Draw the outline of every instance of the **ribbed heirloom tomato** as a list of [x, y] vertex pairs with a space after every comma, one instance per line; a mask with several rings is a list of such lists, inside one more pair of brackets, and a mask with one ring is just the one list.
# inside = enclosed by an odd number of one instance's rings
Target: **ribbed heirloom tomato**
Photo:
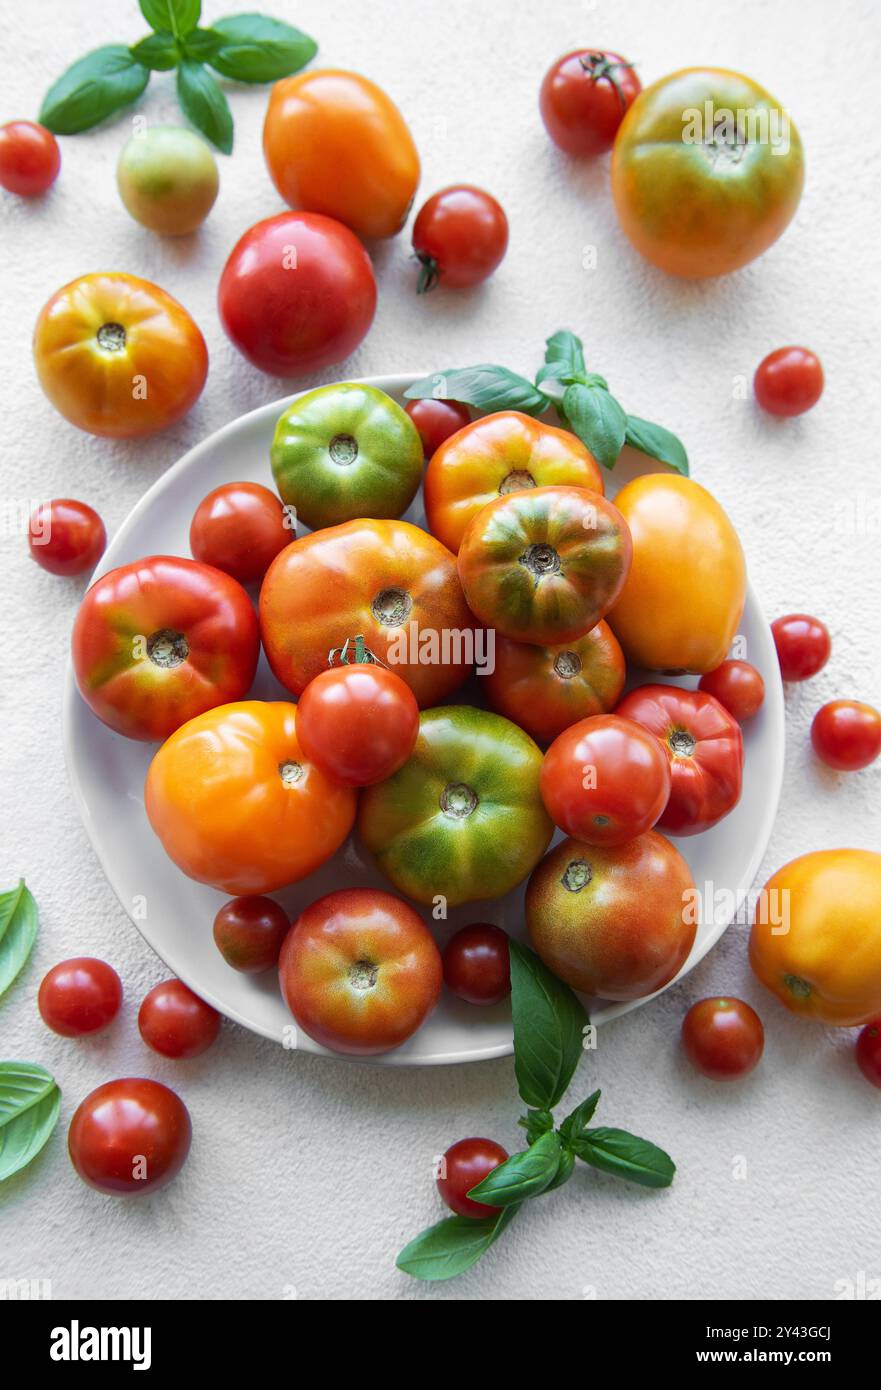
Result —
[[482, 686], [495, 710], [519, 725], [539, 742], [550, 742], [571, 725], [584, 718], [612, 711], [622, 693], [625, 677], [625, 661], [619, 643], [606, 623], [602, 620], [583, 637], [555, 646], [538, 646], [495, 636], [494, 668], [482, 676]]

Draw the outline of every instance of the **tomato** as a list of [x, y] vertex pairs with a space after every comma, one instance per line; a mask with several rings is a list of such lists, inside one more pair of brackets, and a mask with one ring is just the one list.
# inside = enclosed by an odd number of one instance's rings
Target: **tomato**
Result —
[[383, 781], [399, 769], [411, 755], [419, 732], [419, 707], [411, 690], [397, 674], [374, 663], [367, 662], [328, 669], [308, 683], [297, 704], [297, 733], [305, 755], [329, 776], [348, 786], [360, 787]]
[[376, 306], [376, 288], [371, 261], [358, 239], [343, 224], [316, 213], [282, 213], [256, 223], [239, 239], [226, 262], [218, 288], [218, 309], [224, 329], [237, 348], [259, 370], [282, 377], [304, 376], [339, 362], [356, 350], [371, 326]]
[[631, 562], [630, 531], [617, 509], [599, 494], [577, 487], [548, 486], [498, 496], [475, 516], [466, 529], [458, 556], [459, 575], [468, 605], [479, 620], [511, 639], [543, 645], [560, 645], [585, 635], [608, 611], [622, 591]]
[[263, 130], [263, 148], [269, 172], [282, 198], [291, 205], [335, 217], [363, 238], [391, 238], [404, 226], [420, 177], [420, 159], [409, 130], [398, 108], [378, 85], [357, 73], [336, 69], [307, 71], [277, 82], [272, 89]]
[[414, 223], [412, 241], [414, 252], [421, 265], [417, 288], [419, 293], [427, 292], [440, 283], [447, 288], [469, 288], [486, 280], [503, 260], [508, 244], [508, 222], [504, 210], [493, 196], [476, 186], [462, 184], [448, 187], [431, 196], [422, 207]]
[[625, 664], [621, 648], [607, 624], [601, 620], [593, 629], [571, 643], [548, 647], [536, 646], [495, 636], [494, 667], [486, 672], [481, 683], [492, 708], [517, 724], [540, 743], [549, 743], [570, 726], [587, 717], [611, 711], [620, 697], [625, 677]]
[[106, 530], [100, 517], [93, 508], [75, 499], [59, 498], [37, 506], [30, 519], [28, 538], [31, 555], [42, 568], [53, 574], [65, 576], [76, 576], [93, 569], [106, 547]]
[[855, 1047], [855, 1055], [857, 1063], [866, 1079], [873, 1085], [881, 1089], [881, 1020], [875, 1020], [863, 1028], [858, 1037]]
[[699, 682], [699, 689], [713, 696], [740, 723], [754, 717], [764, 702], [764, 681], [759, 671], [749, 663], [741, 660], [726, 660], [718, 667], [702, 676]]
[[223, 905], [215, 916], [213, 931], [215, 943], [228, 965], [246, 974], [256, 974], [276, 966], [281, 947], [290, 925], [286, 912], [277, 902], [264, 896], [235, 897]]
[[419, 738], [412, 756], [392, 778], [361, 793], [358, 824], [361, 840], [396, 888], [418, 902], [430, 904], [441, 894], [449, 906], [504, 895], [527, 876], [547, 847], [553, 828], [542, 804], [538, 786], [542, 757], [534, 741], [512, 723], [490, 712], [461, 705], [432, 709], [421, 714]]
[[260, 596], [260, 623], [264, 648], [275, 675], [292, 693], [300, 695], [310, 680], [327, 668], [329, 651], [341, 648], [348, 638], [362, 636], [368, 649], [407, 683], [421, 706], [438, 703], [458, 688], [469, 674], [474, 657], [474, 620], [465, 603], [453, 556], [436, 540], [417, 527], [401, 521], [361, 519], [303, 537], [282, 552], [267, 572]]
[[152, 434], [173, 424], [189, 411], [202, 391], [208, 371], [208, 354], [202, 333], [183, 306], [156, 285], [128, 274], [116, 272], [85, 275], [58, 289], [42, 309], [35, 328], [33, 346], [36, 369], [43, 391], [60, 414], [78, 428], [101, 437], [133, 438]]
[[193, 131], [184, 127], [154, 126], [137, 133], [123, 147], [117, 165], [117, 184], [123, 204], [134, 219], [152, 231], [166, 235], [185, 235], [193, 232], [202, 224], [214, 205], [220, 187], [216, 160], [208, 144]]
[[771, 628], [782, 676], [785, 681], [802, 681], [815, 675], [825, 666], [831, 651], [831, 638], [827, 627], [820, 620], [805, 614], [790, 614], [777, 619], [771, 624]]
[[829, 766], [838, 770], [851, 771], [865, 768], [875, 761], [881, 752], [881, 713], [870, 705], [854, 700], [835, 700], [824, 705], [814, 717], [811, 728], [811, 740], [817, 756]]
[[437, 1002], [442, 982], [441, 958], [431, 933], [411, 906], [386, 891], [356, 887], [328, 894], [306, 908], [294, 923], [282, 947], [278, 968], [282, 994], [298, 1025], [315, 1040], [336, 1052], [366, 1056], [399, 1047], [420, 1027]]
[[110, 1195], [140, 1195], [158, 1190], [172, 1180], [183, 1166], [190, 1148], [192, 1129], [188, 1110], [175, 1092], [159, 1082], [145, 1078], [124, 1078], [105, 1083], [91, 1092], [75, 1111], [69, 1128], [68, 1143], [71, 1160], [79, 1176], [90, 1186]]
[[542, 82], [539, 101], [541, 116], [548, 133], [556, 145], [570, 155], [591, 156], [611, 150], [618, 129], [625, 114], [641, 90], [641, 84], [633, 66], [616, 53], [581, 49], [566, 54], [551, 66]]
[[451, 937], [443, 951], [443, 965], [444, 981], [451, 992], [467, 1002], [477, 1005], [493, 1005], [510, 995], [510, 960], [507, 934], [500, 928], [489, 923], [476, 923], [460, 929]]
[[672, 673], [688, 671], [701, 674], [717, 667], [727, 656], [742, 615], [746, 594], [746, 570], [742, 547], [733, 526], [718, 502], [699, 484], [678, 475], [649, 474], [632, 480], [616, 495], [615, 504], [630, 529], [633, 548], [632, 565], [624, 588], [608, 619], [629, 661], [640, 667]]
[[189, 721], [162, 745], [149, 766], [145, 788], [145, 806], [150, 823], [170, 858], [190, 877], [237, 895], [263, 894], [300, 880], [333, 855], [347, 837], [355, 817], [355, 793], [329, 779], [302, 754], [296, 733], [296, 708], [284, 702], [248, 701], [224, 705]]
[[359, 383], [326, 386], [299, 396], [283, 413], [277, 424], [271, 451], [273, 475], [283, 501], [294, 508], [298, 517], [309, 529], [325, 528], [362, 517], [385, 518], [399, 517], [411, 503], [422, 479], [423, 451], [418, 431], [400, 406], [380, 389]]
[[213, 1044], [220, 1030], [221, 1016], [218, 1011], [201, 999], [180, 980], [174, 978], [162, 982], [153, 987], [143, 999], [138, 1014], [138, 1027], [143, 1041], [156, 1052], [169, 1058], [191, 1058], [202, 1054]]
[[702, 999], [691, 1006], [682, 1023], [682, 1045], [690, 1062], [702, 1075], [717, 1081], [737, 1080], [753, 1070], [761, 1058], [764, 1046], [764, 1029], [758, 1014], [743, 1000], [725, 997]]
[[253, 680], [259, 653], [259, 629], [251, 601], [236, 580], [209, 566], [175, 556], [152, 556], [117, 568], [100, 577], [86, 593], [75, 619], [72, 638], [73, 667], [80, 694], [99, 719], [117, 732], [131, 738], [159, 741], [201, 712], [245, 696]]
[[855, 1027], [870, 1023], [881, 1014], [881, 854], [866, 850], [840, 849], [805, 854], [787, 864], [771, 877], [757, 900], [749, 947], [750, 963], [757, 977], [792, 1011], [830, 1025]]
[[471, 417], [468, 405], [444, 399], [427, 398], [408, 401], [405, 411], [416, 427], [422, 442], [425, 461], [430, 460], [438, 448], [457, 431], [470, 423]]
[[777, 240], [795, 214], [804, 182], [804, 161], [800, 137], [788, 114], [769, 93], [748, 77], [720, 68], [691, 68], [675, 72], [651, 85], [637, 97], [623, 121], [614, 144], [611, 175], [614, 201], [622, 229], [638, 251], [659, 269], [690, 279], [727, 274], [751, 262]]
[[54, 135], [43, 126], [26, 120], [14, 120], [0, 126], [0, 187], [18, 195], [28, 197], [42, 195], [54, 183], [60, 168], [60, 151]]
[[295, 538], [294, 516], [267, 487], [249, 482], [232, 482], [216, 488], [203, 499], [194, 513], [189, 532], [190, 548], [195, 559], [225, 572], [243, 584], [261, 581], [273, 558]]
[[571, 837], [596, 845], [619, 845], [642, 834], [656, 823], [670, 800], [671, 776], [668, 760], [657, 738], [629, 719], [613, 715], [596, 715], [575, 723], [556, 738], [548, 750], [541, 769], [541, 793], [546, 808], [554, 823]]
[[775, 416], [788, 417], [800, 415], [813, 407], [821, 396], [824, 384], [824, 376], [820, 360], [809, 349], [792, 346], [777, 349], [766, 356], [757, 368], [754, 379], [754, 390], [757, 401], [762, 408]]
[[686, 906], [695, 889], [686, 861], [665, 837], [652, 830], [620, 846], [593, 847], [569, 838], [552, 849], [533, 872], [526, 890], [526, 920], [531, 943], [547, 967], [573, 988], [590, 995], [616, 1000], [639, 999], [669, 984], [685, 962], [695, 939], [696, 925]]
[[458, 552], [468, 525], [486, 505], [505, 494], [554, 485], [583, 488], [602, 494], [605, 489], [598, 464], [582, 443], [568, 431], [557, 429], [516, 411], [503, 411], [478, 419], [456, 434], [433, 455], [426, 473], [424, 491], [428, 528], [454, 553]]
[[457, 1215], [473, 1219], [485, 1219], [499, 1214], [502, 1208], [470, 1199], [466, 1194], [474, 1188], [509, 1156], [504, 1147], [489, 1139], [470, 1136], [450, 1146], [442, 1157], [437, 1182], [437, 1188], [444, 1202]]
[[64, 1037], [77, 1037], [96, 1033], [107, 1027], [118, 1014], [122, 1000], [122, 984], [116, 971], [104, 961], [89, 957], [78, 957], [60, 962], [48, 972], [41, 983], [38, 994], [38, 1007], [43, 1020], [50, 1029]]

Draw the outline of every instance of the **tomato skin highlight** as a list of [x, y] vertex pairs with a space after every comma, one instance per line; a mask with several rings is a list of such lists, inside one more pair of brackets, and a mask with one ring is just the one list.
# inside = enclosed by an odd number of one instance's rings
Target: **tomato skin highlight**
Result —
[[370, 662], [327, 670], [309, 683], [297, 702], [297, 734], [304, 753], [329, 776], [349, 787], [364, 787], [392, 777], [411, 755], [419, 732], [419, 706], [408, 686], [393, 672]]
[[192, 1129], [189, 1111], [174, 1091], [159, 1082], [145, 1078], [123, 1078], [105, 1083], [91, 1092], [77, 1108], [71, 1121], [68, 1136], [69, 1155], [74, 1168], [85, 1183], [106, 1194], [136, 1196], [155, 1191], [169, 1183], [182, 1168], [190, 1149]]
[[214, 566], [245, 585], [261, 580], [273, 558], [297, 536], [292, 519], [277, 496], [262, 485], [249, 482], [236, 482], [223, 485], [209, 492], [196, 509], [191, 523], [189, 536], [191, 552], [197, 561]]
[[462, 928], [451, 937], [443, 951], [443, 970], [445, 983], [452, 993], [472, 1004], [486, 1006], [498, 1003], [510, 994], [510, 958], [507, 934], [500, 928], [490, 923], [476, 923]]
[[221, 1023], [221, 1015], [179, 980], [173, 978], [155, 985], [142, 1000], [138, 1015], [138, 1027], [143, 1041], [154, 1051], [168, 1058], [193, 1058], [205, 1052], [217, 1038]]
[[404, 409], [415, 425], [422, 441], [425, 461], [429, 461], [440, 446], [456, 432], [471, 422], [471, 415], [467, 405], [455, 401], [428, 398], [408, 401]]
[[831, 652], [831, 639], [827, 626], [819, 620], [807, 614], [789, 614], [772, 621], [771, 628], [783, 680], [795, 682], [811, 678], [825, 666]]
[[766, 356], [756, 370], [754, 378], [754, 392], [759, 405], [767, 412], [780, 417], [793, 417], [804, 413], [816, 404], [823, 392], [824, 376], [820, 361], [812, 351], [801, 347], [790, 346], [777, 349]]
[[699, 1000], [688, 1011], [682, 1023], [682, 1044], [689, 1061], [705, 1077], [718, 1081], [737, 1081], [753, 1070], [761, 1058], [764, 1046], [764, 1028], [758, 1015], [745, 1001], [724, 997]]
[[657, 823], [671, 796], [671, 774], [667, 757], [657, 738], [632, 720], [615, 715], [596, 715], [575, 723], [556, 738], [546, 753], [541, 769], [541, 792], [546, 809], [556, 825], [572, 838], [594, 845], [621, 845], [644, 833]]
[[462, 184], [444, 188], [428, 199], [417, 216], [413, 230], [413, 249], [422, 266], [418, 287], [420, 293], [430, 290], [438, 283], [450, 289], [470, 288], [486, 280], [503, 260], [508, 244], [508, 222], [504, 210], [492, 195], [475, 186]]
[[213, 931], [215, 943], [229, 966], [246, 974], [256, 974], [277, 966], [279, 953], [290, 926], [287, 914], [280, 905], [268, 897], [251, 895], [233, 898], [223, 905], [215, 916]]
[[572, 156], [593, 156], [610, 151], [623, 117], [641, 90], [641, 83], [632, 65], [615, 52], [579, 49], [566, 54], [556, 61], [546, 73], [540, 89], [539, 106], [543, 122], [550, 137], [559, 148]]
[[36, 508], [30, 519], [28, 537], [31, 556], [46, 571], [56, 575], [68, 577], [76, 576], [94, 569], [106, 546], [106, 530], [98, 513], [88, 505], [74, 499], [58, 498], [42, 504]]
[[764, 701], [764, 681], [759, 671], [749, 663], [739, 660], [727, 660], [718, 667], [702, 676], [697, 687], [712, 696], [740, 723], [754, 717]]
[[116, 971], [104, 961], [89, 957], [77, 957], [57, 963], [43, 978], [38, 993], [38, 1008], [45, 1024], [53, 1031], [65, 1037], [76, 1037], [94, 1034], [106, 1028], [118, 1014], [123, 998], [122, 984]]
[[42, 195], [52, 186], [59, 172], [61, 160], [59, 147], [54, 135], [44, 126], [25, 120], [14, 120], [0, 126], [0, 187], [20, 196], [33, 197]]
[[831, 768], [841, 771], [855, 771], [863, 769], [875, 761], [881, 752], [881, 713], [871, 705], [854, 700], [835, 700], [824, 705], [814, 717], [811, 728], [811, 739], [814, 750], [818, 757]]
[[444, 1202], [455, 1214], [472, 1219], [486, 1219], [500, 1213], [502, 1208], [479, 1202], [468, 1197], [467, 1193], [479, 1184], [491, 1172], [509, 1157], [508, 1152], [500, 1145], [490, 1139], [470, 1137], [458, 1141], [447, 1149], [441, 1160], [441, 1171], [437, 1179], [437, 1188]]

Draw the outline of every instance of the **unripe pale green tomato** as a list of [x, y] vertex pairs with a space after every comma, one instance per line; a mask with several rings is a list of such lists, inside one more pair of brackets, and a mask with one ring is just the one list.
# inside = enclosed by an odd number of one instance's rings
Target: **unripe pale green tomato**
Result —
[[121, 152], [117, 168], [117, 182], [123, 203], [134, 219], [149, 229], [164, 235], [183, 235], [198, 229], [213, 207], [219, 189], [219, 176], [215, 157], [206, 142], [193, 132], [183, 127], [157, 126], [131, 138]]

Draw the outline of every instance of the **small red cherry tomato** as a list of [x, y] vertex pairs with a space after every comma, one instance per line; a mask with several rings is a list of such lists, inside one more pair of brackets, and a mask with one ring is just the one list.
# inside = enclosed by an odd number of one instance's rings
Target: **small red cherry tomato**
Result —
[[844, 771], [852, 771], [864, 768], [874, 762], [881, 752], [881, 713], [869, 704], [852, 700], [836, 700], [826, 704], [815, 714], [811, 729], [811, 740], [817, 756], [830, 767]]
[[881, 1089], [881, 1018], [864, 1026], [858, 1036], [855, 1047], [856, 1060], [865, 1078], [874, 1086]]
[[801, 681], [813, 677], [825, 666], [831, 651], [831, 638], [826, 625], [814, 617], [804, 614], [789, 614], [774, 620], [771, 626], [782, 677], [786, 681]]
[[300, 696], [297, 705], [297, 735], [304, 754], [328, 776], [349, 787], [367, 786], [387, 779], [407, 761], [415, 745], [419, 730], [419, 707], [414, 695], [404, 681], [392, 671], [370, 661], [331, 668], [314, 677]]
[[192, 1058], [206, 1051], [216, 1039], [220, 1028], [221, 1017], [218, 1011], [203, 1001], [180, 980], [173, 978], [156, 985], [143, 999], [138, 1013], [138, 1027], [144, 1042], [155, 1051], [169, 1058]]
[[286, 912], [276, 901], [262, 895], [236, 897], [224, 904], [215, 916], [213, 932], [215, 943], [228, 965], [246, 974], [256, 974], [276, 966], [281, 947], [290, 925]]
[[549, 135], [557, 146], [572, 155], [596, 155], [610, 150], [623, 117], [641, 90], [641, 84], [633, 66], [618, 54], [593, 50], [577, 50], [561, 57], [547, 72], [541, 86], [539, 102], [541, 115]]
[[822, 394], [824, 383], [824, 375], [820, 361], [811, 350], [796, 346], [788, 346], [777, 349], [764, 358], [757, 368], [754, 379], [755, 396], [760, 406], [769, 413], [782, 417], [790, 417], [802, 414], [814, 406]]
[[68, 1133], [68, 1148], [73, 1166], [84, 1182], [102, 1192], [112, 1195], [139, 1195], [154, 1191], [171, 1181], [182, 1168], [190, 1148], [192, 1129], [188, 1110], [174, 1091], [159, 1082], [145, 1078], [124, 1078], [105, 1083], [90, 1093], [74, 1113]]
[[286, 510], [278, 496], [263, 485], [247, 482], [235, 482], [217, 487], [205, 497], [195, 511], [189, 533], [190, 547], [193, 557], [198, 561], [218, 568], [244, 584], [260, 581], [276, 555], [297, 537], [293, 513]]
[[448, 988], [459, 997], [470, 1003], [478, 1005], [493, 1005], [507, 997], [510, 992], [510, 959], [507, 933], [493, 924], [477, 923], [458, 930], [449, 940], [442, 954], [444, 979]]
[[28, 538], [30, 553], [40, 566], [51, 573], [64, 576], [75, 576], [93, 569], [106, 547], [106, 531], [100, 516], [88, 505], [74, 499], [60, 498], [38, 505], [30, 518]]
[[718, 667], [702, 676], [699, 682], [699, 689], [714, 696], [733, 717], [741, 723], [755, 716], [763, 702], [765, 689], [763, 678], [758, 670], [748, 662], [733, 659], [724, 661]]
[[430, 290], [439, 282], [448, 288], [467, 288], [482, 282], [490, 276], [504, 257], [508, 242], [508, 222], [501, 205], [488, 192], [469, 185], [454, 185], [440, 191], [427, 200], [417, 216], [413, 230], [413, 247], [421, 266], [417, 289], [421, 293]]
[[759, 1016], [745, 1001], [726, 997], [713, 997], [698, 1001], [688, 1011], [682, 1024], [682, 1043], [690, 1062], [703, 1076], [720, 1081], [735, 1080], [751, 1072], [761, 1058], [764, 1045], [764, 1030]]
[[670, 765], [659, 739], [631, 719], [610, 715], [596, 715], [573, 724], [554, 740], [547, 752], [541, 769], [540, 788], [544, 804], [553, 821], [569, 836], [593, 845], [621, 845], [651, 828], [663, 813], [671, 793]]
[[469, 407], [461, 403], [444, 399], [427, 398], [408, 402], [405, 408], [422, 440], [425, 460], [429, 461], [437, 449], [451, 436], [471, 422]]
[[28, 197], [42, 195], [54, 183], [60, 168], [60, 151], [54, 135], [43, 126], [26, 120], [15, 120], [0, 126], [0, 186], [13, 193]]
[[459, 1216], [475, 1219], [486, 1219], [497, 1214], [503, 1209], [468, 1198], [467, 1193], [509, 1157], [507, 1151], [493, 1140], [470, 1136], [455, 1143], [442, 1156], [437, 1183], [438, 1190], [446, 1205]]
[[64, 1037], [76, 1037], [97, 1033], [109, 1025], [117, 1015], [122, 1001], [122, 984], [116, 971], [104, 961], [89, 957], [77, 957], [60, 962], [49, 971], [41, 982], [38, 994], [38, 1007], [43, 1020], [50, 1029]]

